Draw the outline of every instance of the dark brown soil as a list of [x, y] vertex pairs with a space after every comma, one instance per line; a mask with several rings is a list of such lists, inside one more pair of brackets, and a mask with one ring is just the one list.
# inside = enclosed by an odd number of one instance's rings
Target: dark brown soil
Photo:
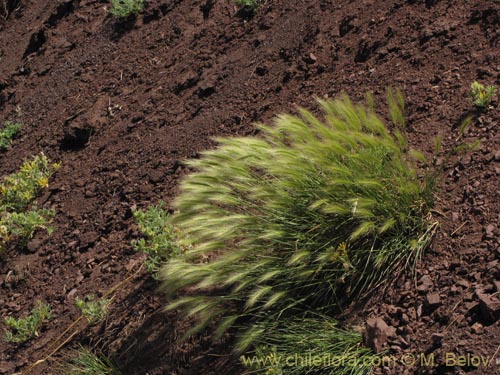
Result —
[[[113, 357], [125, 375], [166, 374], [242, 374], [238, 359], [231, 357], [229, 338], [213, 345], [209, 333], [180, 345], [175, 342], [190, 324], [174, 313], [162, 313], [163, 298], [154, 282], [140, 266], [142, 257], [133, 250], [129, 242], [140, 235], [131, 216], [132, 208], [171, 200], [184, 170], [181, 162], [214, 145], [212, 136], [253, 134], [255, 121], [268, 121], [278, 112], [293, 110], [296, 105], [315, 107], [314, 96], [334, 96], [343, 91], [360, 100], [369, 89], [381, 103], [388, 85], [400, 87], [405, 92], [411, 146], [431, 153], [435, 135], [442, 135], [445, 151], [454, 146], [460, 123], [468, 115], [474, 116], [467, 140], [481, 139], [481, 147], [446, 164], [433, 218], [441, 223], [432, 247], [425, 253], [415, 275], [397, 281], [383, 293], [377, 292], [361, 306], [353, 306], [350, 322], [363, 325], [369, 316], [379, 316], [398, 331], [388, 344], [391, 355], [435, 353], [436, 366], [402, 366], [376, 369], [377, 373], [404, 374], [495, 374], [499, 355], [500, 327], [495, 299], [500, 290], [499, 206], [500, 154], [500, 112], [497, 101], [489, 111], [474, 113], [468, 90], [473, 80], [500, 85], [500, 4], [493, 0], [474, 1], [430, 0], [267, 0], [254, 17], [238, 10], [231, 0], [150, 0], [142, 16], [121, 23], [107, 14], [110, 3], [103, 0], [21, 0], [5, 20], [0, 20], [0, 120], [18, 120], [26, 124], [10, 150], [1, 154], [0, 175], [14, 172], [24, 160], [42, 151], [63, 165], [36, 204], [56, 209], [55, 234], [38, 233], [29, 251], [11, 247], [0, 262], [0, 316], [27, 314], [37, 299], [51, 303], [55, 317], [37, 339], [21, 345], [0, 343], [0, 374], [54, 374], [57, 361], [78, 343], [94, 345]], [[79, 332], [55, 356], [29, 370], [29, 366], [51, 351], [50, 344], [80, 315], [74, 305], [74, 297], [104, 293], [119, 284], [107, 322], [92, 329], [79, 322]], [[446, 366], [444, 360], [447, 352], [493, 358], [491, 367]]]

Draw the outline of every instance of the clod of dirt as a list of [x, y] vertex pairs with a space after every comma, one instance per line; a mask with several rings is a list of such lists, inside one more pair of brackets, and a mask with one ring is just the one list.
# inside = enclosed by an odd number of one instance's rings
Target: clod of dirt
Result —
[[383, 319], [379, 317], [374, 317], [367, 320], [366, 325], [365, 337], [364, 337], [366, 346], [370, 348], [376, 353], [380, 353], [383, 349], [387, 342], [387, 338], [394, 336], [395, 332], [394, 328], [387, 325]]
[[215, 3], [215, 0], [207, 0], [204, 4], [200, 5], [200, 10], [202, 11], [203, 15], [203, 19], [206, 20], [209, 18], [210, 12], [212, 9]]
[[213, 94], [215, 91], [216, 81], [215, 77], [206, 77], [199, 85], [198, 96], [201, 98], [206, 98]]
[[500, 161], [500, 150], [499, 150], [495, 152], [494, 156], [494, 160], [496, 161]]
[[485, 322], [491, 324], [495, 322], [500, 319], [500, 301], [497, 296], [492, 296], [488, 295], [481, 289], [476, 289], [476, 295], [479, 301], [479, 304], [481, 315]]
[[483, 325], [477, 322], [471, 326], [471, 331], [475, 334], [480, 334], [482, 333], [484, 329]]
[[55, 12], [51, 14], [49, 18], [46, 22], [46, 24], [52, 27], [55, 27], [60, 20], [67, 16], [72, 12], [74, 11], [75, 7], [75, 3], [77, 3], [77, 1], [73, 0], [67, 0], [58, 5], [58, 6]]
[[98, 241], [99, 237], [99, 235], [95, 232], [89, 232], [82, 234], [80, 237], [80, 250], [83, 250], [88, 248], [92, 246]]
[[421, 292], [425, 292], [432, 288], [433, 284], [432, 280], [430, 276], [431, 275], [423, 275], [419, 281], [419, 285], [420, 284], [417, 288], [417, 290]]
[[178, 81], [174, 90], [174, 94], [178, 94], [185, 90], [194, 86], [199, 80], [199, 75], [194, 71], [191, 70], [181, 75]]
[[439, 294], [435, 293], [429, 293], [428, 295], [427, 293], [424, 303], [424, 305], [426, 312], [430, 313], [435, 310], [435, 309], [441, 305], [441, 302]]
[[494, 287], [495, 285], [496, 292], [500, 292], [500, 281], [494, 280], [496, 281], [493, 281]]
[[94, 131], [94, 128], [90, 124], [86, 123], [71, 123], [64, 128], [64, 136], [61, 142], [61, 150], [79, 150], [85, 147]]
[[495, 233], [496, 229], [495, 225], [491, 224], [488, 224], [484, 229], [484, 238], [487, 239], [494, 239], [495, 237]]
[[27, 243], [26, 247], [29, 252], [34, 253], [39, 249], [42, 243], [42, 241], [38, 239], [32, 239]]
[[41, 28], [41, 29], [31, 35], [29, 43], [24, 52], [23, 57], [24, 58], [33, 53], [35, 53], [39, 51], [43, 45], [47, 40], [47, 39], [44, 28]]

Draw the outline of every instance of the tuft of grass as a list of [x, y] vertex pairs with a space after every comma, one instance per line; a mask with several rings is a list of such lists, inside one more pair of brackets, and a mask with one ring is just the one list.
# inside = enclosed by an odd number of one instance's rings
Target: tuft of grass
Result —
[[152, 274], [153, 278], [157, 279], [160, 267], [171, 258], [181, 255], [185, 250], [180, 243], [179, 232], [175, 227], [169, 224], [169, 214], [163, 209], [164, 203], [157, 204], [159, 205], [149, 207], [147, 210], [134, 210], [133, 215], [138, 225], [139, 229], [143, 234], [145, 238], [133, 241], [132, 244], [136, 250], [141, 252], [147, 255], [145, 262], [148, 272]]
[[142, 12], [144, 8], [144, 0], [111, 0], [111, 6], [110, 13], [114, 16], [120, 18], [126, 18], [133, 15], [136, 15]]
[[7, 317], [5, 321], [10, 330], [6, 330], [4, 336], [4, 341], [9, 342], [24, 342], [34, 337], [38, 336], [40, 328], [44, 322], [52, 318], [52, 315], [50, 305], [41, 303], [39, 300], [32, 310], [31, 314], [23, 318], [16, 319], [12, 317]]
[[109, 310], [110, 300], [105, 298], [97, 299], [97, 301], [93, 295], [88, 295], [83, 298], [85, 299], [76, 298], [75, 303], [76, 307], [80, 309], [83, 316], [88, 320], [89, 324], [96, 324], [103, 320], [106, 316]]
[[53, 229], [47, 225], [55, 215], [54, 211], [50, 210], [33, 208], [32, 210], [27, 211], [28, 207], [34, 199], [40, 190], [48, 187], [48, 181], [52, 174], [59, 168], [59, 164], [50, 164], [43, 153], [24, 163], [19, 171], [8, 176], [3, 179], [0, 184], [0, 250], [3, 249], [4, 245], [13, 238], [18, 238], [23, 247], [36, 230], [41, 229], [47, 230], [50, 234]]
[[373, 364], [380, 363], [380, 358], [369, 349], [363, 346], [363, 338], [361, 334], [354, 331], [341, 329], [336, 321], [326, 317], [316, 317], [302, 320], [291, 320], [284, 325], [266, 327], [266, 333], [261, 343], [251, 354], [240, 357], [242, 364], [251, 369], [252, 373], [263, 374], [281, 374], [294, 375], [311, 374], [334, 375], [370, 375]]
[[190, 240], [192, 248], [176, 259], [172, 259], [162, 268], [163, 288], [171, 296], [177, 296], [166, 308], [173, 309], [182, 308], [188, 316], [198, 318], [198, 323], [187, 335], [198, 331], [213, 321], [218, 321], [218, 335], [243, 321], [238, 331], [237, 351], [242, 352], [259, 341], [266, 331], [264, 325], [298, 316], [305, 318], [311, 312], [328, 315], [412, 264], [431, 239], [432, 227], [426, 218], [432, 205], [434, 181], [418, 174], [404, 134], [404, 101], [401, 93], [390, 90], [388, 96], [389, 112], [394, 128], [392, 132], [375, 113], [372, 97], [368, 97], [368, 106], [353, 103], [346, 95], [334, 100], [319, 100], [325, 117], [321, 120], [305, 109], [300, 109], [300, 116], [284, 114], [277, 118], [273, 127], [260, 124], [261, 137], [219, 138], [220, 148], [202, 153], [202, 158], [188, 162], [197, 171], [186, 177], [181, 185], [181, 193], [174, 202], [175, 213], [170, 221]]
[[81, 347], [77, 350], [75, 350], [74, 357], [63, 366], [61, 374], [66, 375], [121, 375], [121, 373], [113, 363], [111, 360], [101, 353], [97, 354], [93, 353], [89, 348]]
[[471, 85], [470, 95], [475, 106], [483, 108], [487, 108], [493, 99], [495, 95], [496, 91], [496, 86], [485, 86], [475, 80]]
[[13, 138], [17, 135], [20, 130], [22, 126], [20, 123], [15, 123], [8, 121], [4, 123], [4, 127], [0, 130], [0, 151], [4, 151], [8, 149], [10, 146]]

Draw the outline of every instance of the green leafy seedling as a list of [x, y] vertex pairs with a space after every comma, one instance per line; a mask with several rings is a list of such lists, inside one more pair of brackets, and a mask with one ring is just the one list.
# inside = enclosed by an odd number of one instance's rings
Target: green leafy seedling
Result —
[[490, 104], [494, 97], [496, 92], [496, 86], [485, 86], [475, 80], [471, 85], [471, 89], [470, 94], [474, 105], [481, 108], [487, 108]]
[[4, 127], [0, 131], [0, 151], [4, 151], [8, 149], [10, 147], [12, 140], [19, 132], [22, 126], [20, 123], [15, 123], [8, 121], [6, 121]]
[[259, 6], [261, 2], [262, 1], [256, 0], [235, 0], [235, 1], [238, 6], [246, 8], [252, 11], [253, 12], [255, 12]]
[[84, 299], [76, 298], [75, 303], [77, 307], [81, 310], [83, 316], [88, 320], [89, 324], [95, 324], [103, 320], [107, 314], [109, 309], [110, 301], [109, 299], [103, 298], [96, 300], [93, 295], [87, 295]]
[[179, 241], [179, 233], [177, 229], [169, 223], [169, 216], [167, 212], [163, 207], [163, 202], [158, 205], [149, 207], [146, 211], [138, 210], [132, 212], [140, 230], [143, 234], [145, 238], [133, 241], [132, 244], [137, 251], [144, 253], [147, 257], [145, 263], [148, 272], [152, 274], [153, 278], [157, 279], [160, 267], [172, 257], [177, 257], [185, 251]]
[[23, 318], [16, 319], [12, 317], [7, 317], [5, 321], [10, 330], [5, 330], [4, 341], [9, 342], [15, 342], [17, 343], [24, 342], [39, 335], [39, 330], [43, 323], [44, 322], [51, 319], [52, 317], [51, 309], [49, 304], [44, 304], [38, 301], [32, 310], [31, 314]]
[[110, 13], [114, 16], [120, 18], [126, 18], [133, 15], [136, 15], [142, 12], [144, 8], [144, 0], [111, 0], [111, 6]]

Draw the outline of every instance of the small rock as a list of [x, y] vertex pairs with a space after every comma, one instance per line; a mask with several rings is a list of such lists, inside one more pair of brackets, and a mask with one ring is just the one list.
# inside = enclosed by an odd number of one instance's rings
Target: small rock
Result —
[[436, 345], [441, 345], [444, 338], [444, 335], [441, 333], [435, 333], [431, 335], [432, 342]]
[[481, 334], [483, 331], [483, 325], [477, 322], [472, 325], [471, 330], [474, 334]]
[[310, 53], [308, 57], [304, 59], [307, 64], [314, 64], [317, 60], [316, 56], [312, 53]]
[[66, 150], [77, 150], [83, 148], [88, 142], [91, 136], [95, 131], [94, 127], [87, 122], [75, 122], [64, 127], [63, 132], [64, 136], [61, 142], [61, 147]]
[[452, 222], [457, 222], [459, 219], [459, 213], [455, 212], [452, 212], [451, 217], [452, 218]]
[[390, 327], [380, 318], [375, 317], [367, 320], [366, 325], [365, 337], [365, 341], [366, 345], [370, 348], [376, 353], [380, 353], [383, 349], [387, 342], [388, 337], [394, 336], [396, 330], [392, 327]]
[[494, 155], [494, 160], [496, 161], [500, 161], [500, 150], [497, 150]]
[[420, 285], [417, 288], [418, 291], [424, 292], [430, 289], [433, 285], [432, 279], [431, 279], [430, 275], [423, 275], [419, 281]]
[[424, 301], [425, 309], [427, 312], [431, 312], [441, 305], [440, 297], [439, 294], [435, 293], [430, 293], [428, 294], [427, 294], [425, 299]]
[[28, 242], [26, 246], [26, 247], [29, 252], [34, 253], [39, 249], [42, 243], [42, 241], [37, 239], [33, 239], [29, 241]]
[[486, 322], [493, 323], [500, 319], [500, 301], [496, 298], [494, 299], [490, 296], [484, 293], [484, 291], [480, 289], [476, 290], [476, 295], [479, 300], [479, 304], [482, 317]]
[[72, 290], [68, 292], [67, 296], [66, 296], [68, 300], [71, 300], [74, 295], [76, 294], [77, 290], [78, 289], [74, 288]]
[[470, 283], [466, 280], [459, 278], [461, 279], [458, 279], [456, 283], [457, 285], [462, 287], [466, 289], [468, 289], [470, 287]]
[[495, 287], [497, 292], [500, 292], [500, 281], [494, 280], [496, 281], [493, 281]]
[[401, 316], [400, 320], [401, 324], [406, 325], [409, 323], [409, 318], [407, 314], [405, 313], [404, 312]]
[[495, 225], [491, 224], [489, 224], [484, 228], [485, 238], [487, 239], [491, 239], [495, 238], [495, 234], [494, 233], [496, 229]]
[[164, 177], [164, 172], [159, 170], [154, 170], [149, 173], [149, 179], [151, 183], [157, 183], [161, 182]]

